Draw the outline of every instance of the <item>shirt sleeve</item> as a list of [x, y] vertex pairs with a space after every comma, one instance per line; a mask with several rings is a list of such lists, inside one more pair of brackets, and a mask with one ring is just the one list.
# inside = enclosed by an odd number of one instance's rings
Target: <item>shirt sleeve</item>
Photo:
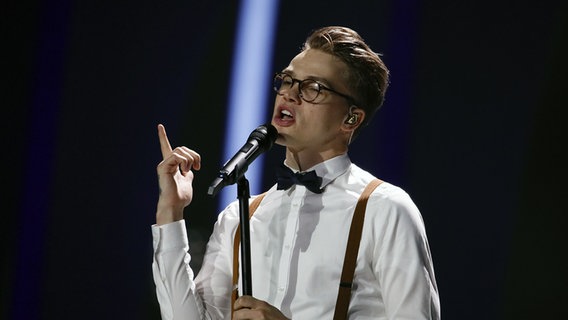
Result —
[[440, 319], [440, 304], [431, 255], [424, 225], [420, 212], [408, 195], [401, 189], [400, 188], [369, 201], [370, 209], [375, 211], [374, 227], [380, 229], [380, 238], [376, 242], [374, 266], [375, 274], [380, 283], [382, 295], [388, 319], [429, 319], [436, 320]]
[[154, 253], [152, 267], [158, 302], [159, 302], [162, 320], [193, 319], [209, 319], [204, 309], [200, 298], [196, 293], [193, 272], [189, 265], [191, 257], [188, 252], [189, 248], [187, 233], [184, 220], [183, 220], [159, 226], [154, 224], [152, 227], [153, 245]]
[[238, 212], [238, 206], [235, 201], [219, 214], [218, 219], [214, 226], [213, 231], [207, 243], [206, 251], [201, 268], [195, 280], [196, 284], [196, 291], [202, 299], [205, 308], [211, 319], [220, 319], [231, 320], [231, 295], [233, 287], [233, 245], [236, 229], [239, 223]]
[[154, 254], [153, 269], [153, 275], [156, 286], [157, 296], [163, 320], [196, 319], [231, 320], [231, 304], [233, 261], [233, 242], [236, 229], [239, 223], [238, 212], [238, 205], [235, 201], [219, 214], [212, 233], [207, 243], [206, 251], [201, 268], [195, 277], [189, 264], [190, 260], [188, 238], [184, 220], [179, 221], [159, 226], [152, 226]]

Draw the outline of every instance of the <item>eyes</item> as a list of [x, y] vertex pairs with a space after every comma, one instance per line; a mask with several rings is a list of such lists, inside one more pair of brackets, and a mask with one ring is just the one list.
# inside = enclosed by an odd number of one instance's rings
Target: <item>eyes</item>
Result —
[[290, 75], [283, 73], [277, 73], [274, 78], [274, 89], [278, 94], [282, 94], [282, 90], [288, 90], [292, 88], [296, 82], [299, 84], [300, 97], [307, 102], [314, 102], [320, 94], [321, 90], [327, 88], [315, 80], [311, 79], [300, 80], [292, 78]]
[[350, 96], [339, 92], [327, 87], [324, 85], [313, 79], [309, 79], [299, 80], [294, 78], [290, 75], [285, 73], [277, 73], [274, 78], [273, 83], [273, 87], [277, 94], [282, 95], [284, 90], [288, 90], [292, 89], [295, 83], [298, 83], [299, 95], [305, 102], [316, 103], [318, 98], [324, 96], [320, 93], [325, 90], [336, 94], [346, 99], [350, 105], [357, 105], [354, 99]]

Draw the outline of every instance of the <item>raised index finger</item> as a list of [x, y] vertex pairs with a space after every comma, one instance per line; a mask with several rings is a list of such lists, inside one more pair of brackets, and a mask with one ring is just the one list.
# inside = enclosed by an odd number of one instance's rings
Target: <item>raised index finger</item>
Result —
[[160, 144], [162, 155], [164, 159], [171, 154], [172, 150], [172, 149], [166, 134], [165, 128], [162, 124], [158, 124], [158, 133]]

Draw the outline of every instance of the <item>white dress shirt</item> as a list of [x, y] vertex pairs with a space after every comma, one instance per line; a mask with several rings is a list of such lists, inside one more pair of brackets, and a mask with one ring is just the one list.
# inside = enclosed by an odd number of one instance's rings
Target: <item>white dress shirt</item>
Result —
[[[346, 154], [319, 164], [312, 168], [323, 180], [324, 193], [318, 194], [310, 192], [304, 186], [296, 185], [287, 190], [277, 190], [275, 185], [269, 190], [250, 221], [252, 293], [255, 298], [265, 301], [281, 310], [288, 318], [304, 320], [333, 318], [349, 230], [355, 206], [362, 191], [374, 177], [351, 162]], [[348, 313], [350, 319], [440, 319], [439, 300], [430, 251], [423, 221], [419, 211], [407, 193], [395, 186], [384, 182], [371, 195], [368, 202], [355, 273], [352, 294]], [[238, 201], [234, 201], [220, 214], [209, 241], [201, 270], [195, 279], [189, 264], [189, 247], [184, 220], [160, 226], [152, 226], [154, 252], [153, 271], [157, 294], [163, 319], [230, 319], [232, 280], [233, 246], [234, 234], [239, 223]]]

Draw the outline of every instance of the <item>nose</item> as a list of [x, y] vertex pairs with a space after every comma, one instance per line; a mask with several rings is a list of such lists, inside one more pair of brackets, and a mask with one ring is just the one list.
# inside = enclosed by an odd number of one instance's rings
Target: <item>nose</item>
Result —
[[281, 90], [280, 93], [287, 102], [301, 103], [302, 99], [301, 98], [301, 94], [299, 88], [299, 82], [294, 82], [291, 87]]

